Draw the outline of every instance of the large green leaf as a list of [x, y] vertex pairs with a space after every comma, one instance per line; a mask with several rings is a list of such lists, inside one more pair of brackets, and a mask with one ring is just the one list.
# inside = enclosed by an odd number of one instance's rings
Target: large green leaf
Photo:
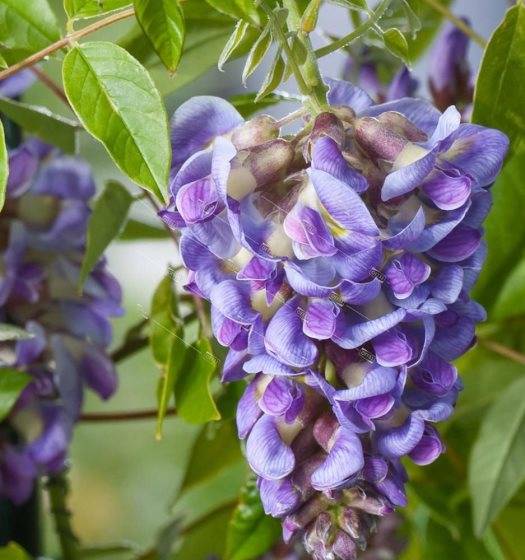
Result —
[[174, 290], [172, 277], [170, 273], [166, 274], [157, 287], [152, 297], [150, 317], [150, 344], [153, 356], [159, 366], [164, 366], [168, 363], [172, 345], [172, 340], [174, 336], [180, 336], [180, 320], [178, 317], [178, 311], [176, 295]]
[[44, 48], [60, 38], [60, 34], [55, 15], [46, 0], [0, 0], [0, 52], [8, 64], [13, 64], [26, 57]]
[[12, 100], [7, 98], [0, 97], [0, 111], [5, 114], [8, 118], [20, 126], [28, 133], [36, 136], [42, 140], [58, 147], [66, 153], [74, 154], [77, 150], [77, 139], [80, 126], [77, 122], [52, 113], [47, 108], [30, 105]]
[[505, 284], [511, 272], [521, 260], [524, 254], [525, 242], [525, 222], [522, 210], [525, 206], [525, 190], [523, 186], [523, 178], [525, 174], [525, 149], [517, 151], [506, 164], [500, 176], [491, 190], [494, 197], [494, 204], [485, 224], [486, 238], [488, 245], [488, 257], [474, 291], [474, 297], [489, 309], [489, 318], [491, 308], [495, 301], [500, 290]]
[[525, 315], [525, 260], [521, 260], [509, 274], [500, 290], [496, 301], [493, 308], [492, 317], [496, 320], [501, 320], [516, 316]]
[[0, 368], [0, 421], [4, 419], [15, 403], [20, 393], [31, 380], [31, 376], [18, 370], [11, 368]]
[[174, 400], [174, 391], [176, 382], [179, 374], [182, 368], [184, 355], [186, 347], [185, 343], [182, 337], [182, 326], [178, 326], [171, 339], [171, 345], [168, 357], [168, 362], [163, 368], [163, 372], [159, 381], [158, 398], [158, 407], [156, 431], [156, 438], [161, 440], [164, 420], [166, 416], [170, 402]]
[[509, 9], [503, 21], [493, 34], [485, 51], [476, 85], [472, 121], [503, 130], [512, 140], [525, 137], [525, 113], [523, 109], [523, 101], [525, 97], [525, 58], [523, 54], [525, 50], [525, 7], [522, 0], [518, 0], [517, 4]]
[[4, 206], [9, 170], [8, 160], [9, 158], [5, 138], [4, 130], [2, 122], [0, 120], [0, 212]]
[[267, 516], [264, 512], [255, 480], [251, 477], [242, 490], [238, 505], [233, 514], [228, 527], [226, 555], [226, 560], [250, 560], [258, 557], [268, 551], [278, 539], [281, 533], [281, 524], [277, 519]]
[[239, 461], [219, 471], [212, 477], [206, 478], [186, 489], [179, 497], [173, 508], [174, 516], [182, 519], [184, 528], [193, 525], [211, 513], [225, 506], [234, 504], [237, 500], [239, 491], [245, 479], [247, 470], [244, 461]]
[[119, 168], [134, 181], [164, 200], [167, 185], [171, 154], [166, 113], [160, 96], [145, 68], [124, 49], [110, 42], [91, 42], [74, 47], [66, 56], [63, 63], [63, 79], [66, 93], [73, 108], [87, 130], [96, 138], [102, 142]]
[[97, 16], [131, 5], [131, 0], [64, 0], [64, 8], [66, 12], [71, 19], [77, 19], [93, 17]]
[[469, 469], [469, 485], [473, 503], [473, 520], [476, 533], [480, 536], [518, 489], [525, 479], [525, 398], [525, 378], [520, 378], [512, 383], [493, 405], [483, 421], [480, 433], [471, 454]]
[[173, 560], [186, 560], [209, 559], [222, 558], [224, 553], [226, 538], [226, 528], [233, 510], [233, 505], [228, 505], [214, 512], [185, 531], [180, 548], [172, 557]]
[[169, 70], [175, 71], [178, 65], [181, 56], [184, 38], [184, 18], [182, 10], [177, 0], [134, 0], [135, 11], [137, 19], [144, 32], [160, 59]]
[[205, 0], [208, 4], [220, 12], [225, 14], [235, 19], [243, 19], [255, 25], [259, 24], [260, 18], [257, 9], [256, 9], [254, 0]]
[[87, 231], [87, 244], [79, 278], [79, 285], [82, 286], [112, 240], [118, 236], [126, 220], [129, 209], [133, 201], [133, 197], [125, 187], [115, 181], [110, 181], [95, 203], [92, 214], [89, 219]]
[[147, 240], [161, 240], [170, 237], [169, 234], [165, 228], [159, 227], [137, 220], [129, 219], [119, 237], [119, 240], [124, 241]]
[[178, 415], [192, 423], [202, 423], [220, 419], [220, 415], [211, 393], [210, 384], [217, 365], [217, 361], [213, 354], [211, 345], [209, 340], [205, 338], [199, 338], [196, 343], [187, 349], [183, 367], [183, 374], [179, 376], [175, 391], [175, 397]]

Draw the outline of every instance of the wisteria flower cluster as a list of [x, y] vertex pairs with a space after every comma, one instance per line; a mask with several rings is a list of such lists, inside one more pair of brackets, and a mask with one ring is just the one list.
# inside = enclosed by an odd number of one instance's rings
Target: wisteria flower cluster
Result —
[[88, 164], [78, 159], [64, 156], [37, 140], [28, 140], [10, 153], [9, 162], [10, 172], [6, 204], [1, 215], [2, 270], [0, 280], [0, 322], [23, 329], [29, 334], [16, 341], [1, 342], [1, 367], [15, 368], [29, 375], [30, 379], [7, 418], [0, 426], [0, 493], [16, 503], [23, 503], [30, 496], [36, 476], [60, 472], [64, 467], [73, 424], [81, 412], [84, 390], [87, 386], [106, 400], [116, 390], [117, 380], [113, 364], [105, 352], [112, 336], [109, 318], [120, 313], [121, 292], [119, 284], [107, 270], [104, 261], [100, 261], [88, 278], [82, 294], [79, 293], [78, 280], [85, 244], [86, 226], [90, 211], [87, 203], [96, 191]]
[[282, 135], [279, 122], [262, 115], [245, 122], [227, 101], [210, 97], [193, 97], [175, 112], [172, 129], [173, 159], [170, 206], [161, 214], [168, 225], [181, 230], [180, 253], [189, 273], [187, 289], [210, 301], [214, 335], [229, 350], [222, 375], [225, 382], [252, 376], [236, 412], [239, 437], [246, 441], [246, 458], [259, 479], [260, 495], [267, 513], [282, 519], [285, 541], [302, 534], [307, 551], [315, 558], [352, 559], [365, 545], [376, 518], [406, 504], [405, 484], [408, 478], [400, 460], [405, 456], [421, 466], [432, 462], [445, 450], [435, 425], [451, 416], [462, 383], [452, 362], [474, 344], [476, 323], [484, 319], [484, 310], [468, 297], [485, 257], [482, 225], [491, 205], [490, 186], [499, 172], [509, 142], [502, 132], [464, 123], [453, 105], [442, 114], [426, 101], [406, 97], [376, 106], [366, 92], [344, 81], [328, 80], [330, 109], [313, 117], [304, 114], [304, 127], [295, 134]]
[[358, 546], [365, 544], [369, 518], [357, 512], [380, 515], [405, 504], [405, 474], [399, 460], [404, 454], [420, 465], [433, 461], [444, 449], [433, 424], [450, 416], [461, 383], [451, 362], [473, 344], [475, 323], [483, 318], [483, 310], [467, 297], [485, 255], [480, 226], [490, 206], [489, 186], [499, 171], [508, 141], [500, 132], [462, 124], [454, 107], [441, 114], [423, 101], [407, 99], [374, 106], [365, 93], [347, 83], [330, 81], [331, 113], [322, 113], [294, 137], [279, 137], [278, 123], [264, 116], [243, 124], [237, 112], [220, 99], [194, 98], [175, 113], [173, 130], [174, 162], [171, 207], [163, 214], [168, 223], [182, 228], [181, 252], [190, 273], [189, 289], [211, 301], [214, 332], [219, 342], [230, 348], [223, 375], [225, 382], [255, 373], [238, 408], [239, 436], [246, 439], [247, 460], [260, 478], [261, 496], [267, 512], [284, 519], [285, 538], [305, 529], [307, 549], [321, 559], [329, 552], [341, 558], [352, 558]]

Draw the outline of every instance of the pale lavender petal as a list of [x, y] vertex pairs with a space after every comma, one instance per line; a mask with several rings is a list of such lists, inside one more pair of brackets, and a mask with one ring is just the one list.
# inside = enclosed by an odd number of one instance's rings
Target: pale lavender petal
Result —
[[326, 459], [321, 466], [316, 469], [312, 475], [311, 480], [313, 487], [319, 490], [327, 490], [336, 488], [362, 469], [364, 465], [364, 460], [361, 442], [358, 436], [349, 430], [340, 427], [335, 437], [335, 441]]
[[471, 256], [478, 248], [481, 240], [482, 234], [480, 230], [460, 225], [435, 245], [428, 251], [429, 255], [438, 260], [445, 262], [459, 262]]
[[414, 162], [390, 173], [386, 177], [381, 192], [381, 197], [383, 201], [387, 201], [412, 191], [419, 186], [432, 170], [435, 164], [437, 156], [434, 149]]
[[297, 508], [301, 501], [300, 493], [294, 487], [289, 479], [279, 480], [269, 480], [262, 478], [260, 482], [259, 488], [261, 500], [265, 513], [274, 517], [283, 517]]
[[236, 419], [239, 438], [245, 439], [258, 419], [263, 414], [258, 404], [257, 387], [257, 378], [248, 385], [239, 401], [237, 406]]
[[414, 354], [413, 349], [406, 336], [401, 329], [395, 328], [376, 337], [372, 342], [377, 361], [381, 365], [388, 367], [396, 366], [408, 363], [412, 359]]
[[295, 466], [295, 457], [290, 447], [283, 442], [279, 433], [275, 419], [271, 416], [263, 415], [254, 425], [248, 437], [246, 447], [246, 456], [252, 470], [257, 474], [265, 479], [276, 480], [282, 479], [292, 472]]
[[317, 356], [318, 351], [316, 346], [302, 331], [302, 323], [299, 298], [294, 297], [279, 309], [270, 322], [267, 328], [265, 336], [265, 345], [268, 353], [286, 364], [296, 367], [306, 367], [312, 364]]
[[335, 330], [336, 320], [340, 310], [339, 306], [328, 300], [314, 299], [309, 302], [303, 322], [303, 332], [308, 336], [315, 339], [322, 340], [331, 338]]
[[427, 195], [438, 208], [449, 211], [454, 210], [462, 206], [470, 197], [472, 181], [468, 176], [452, 171], [436, 169], [430, 176], [421, 186], [422, 191]]
[[278, 360], [266, 354], [261, 354], [248, 359], [244, 365], [244, 371], [251, 374], [261, 372], [270, 375], [287, 376], [298, 375], [291, 367], [284, 364]]
[[395, 387], [397, 379], [397, 374], [396, 369], [377, 366], [367, 373], [361, 384], [351, 388], [340, 390], [336, 392], [336, 400], [343, 401], [353, 401], [387, 393]]
[[250, 298], [249, 289], [246, 285], [234, 280], [225, 280], [212, 289], [210, 296], [211, 303], [225, 316], [239, 323], [248, 325], [254, 322], [259, 314], [252, 308]]
[[373, 105], [373, 101], [366, 92], [350, 83], [345, 81], [325, 78], [325, 81], [329, 87], [328, 98], [330, 105], [337, 105], [350, 107], [358, 114], [365, 110]]
[[400, 230], [390, 237], [383, 240], [383, 245], [389, 249], [394, 249], [394, 250], [406, 248], [417, 240], [425, 228], [425, 215], [422, 207], [420, 207], [411, 221]]

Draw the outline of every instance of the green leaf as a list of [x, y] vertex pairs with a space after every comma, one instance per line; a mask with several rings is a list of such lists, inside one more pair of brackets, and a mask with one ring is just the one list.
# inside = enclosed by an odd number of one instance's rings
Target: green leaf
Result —
[[25, 340], [30, 339], [34, 337], [34, 335], [23, 329], [14, 325], [5, 323], [0, 323], [0, 342], [11, 340]]
[[31, 557], [27, 553], [21, 546], [14, 542], [10, 542], [7, 546], [0, 548], [0, 560], [30, 560]]
[[117, 166], [135, 182], [164, 200], [167, 186], [171, 154], [166, 113], [160, 95], [145, 68], [122, 48], [110, 42], [91, 42], [74, 47], [66, 56], [63, 63], [63, 78], [66, 94], [73, 108], [86, 129], [104, 145]]
[[5, 139], [4, 128], [2, 123], [0, 120], [0, 212], [4, 205], [8, 178], [9, 174], [9, 166], [8, 162], [9, 158]]
[[226, 560], [249, 560], [258, 557], [268, 551], [279, 538], [281, 531], [280, 521], [268, 516], [264, 512], [255, 480], [251, 477], [241, 491], [239, 503], [233, 514], [228, 528], [226, 554]]
[[186, 531], [180, 548], [174, 556], [172, 556], [172, 560], [189, 560], [222, 558], [224, 553], [226, 537], [226, 530], [229, 519], [233, 510], [233, 506], [225, 506], [204, 518], [203, 520], [191, 527]]
[[247, 79], [256, 69], [263, 60], [271, 45], [272, 41], [272, 36], [270, 32], [270, 25], [266, 26], [253, 45], [248, 55], [242, 74], [242, 82], [245, 83]]
[[131, 5], [131, 0], [64, 0], [64, 8], [70, 19], [80, 19], [94, 17]]
[[394, 55], [398, 57], [406, 63], [410, 62], [409, 61], [409, 49], [407, 40], [403, 34], [399, 29], [395, 28], [390, 28], [383, 33], [383, 40], [385, 45]]
[[182, 10], [177, 0], [134, 0], [135, 11], [137, 19], [144, 32], [157, 54], [168, 70], [175, 71], [178, 65], [181, 56], [184, 39], [184, 18]]
[[475, 88], [473, 116], [471, 121], [502, 130], [512, 139], [525, 136], [525, 115], [523, 109], [523, 101], [525, 97], [525, 58], [523, 54], [525, 50], [525, 5], [520, 0], [516, 5], [509, 9], [503, 21], [493, 34], [486, 48]]
[[310, 33], [314, 30], [317, 25], [319, 15], [319, 11], [321, 6], [321, 0], [310, 0], [302, 16], [301, 21], [301, 30], [306, 33]]
[[212, 478], [206, 478], [186, 489], [180, 496], [174, 506], [173, 513], [176, 517], [182, 518], [184, 527], [191, 526], [211, 513], [221, 508], [236, 502], [240, 488], [246, 476], [246, 465], [244, 461], [239, 461], [219, 471]]
[[31, 380], [31, 376], [21, 371], [11, 368], [0, 368], [0, 421], [4, 419], [12, 408], [21, 392]]
[[55, 15], [46, 0], [0, 0], [0, 52], [9, 65], [13, 64], [46, 47], [59, 39], [60, 34]]
[[171, 350], [173, 337], [179, 334], [180, 319], [178, 317], [178, 312], [176, 296], [173, 286], [173, 277], [168, 273], [161, 281], [154, 292], [151, 305], [150, 322], [150, 344], [153, 356], [159, 366], [163, 366], [168, 363]]
[[171, 338], [171, 347], [169, 353], [167, 365], [163, 369], [163, 373], [160, 380], [160, 386], [158, 404], [157, 422], [156, 429], [156, 439], [160, 440], [162, 436], [163, 423], [168, 410], [169, 404], [173, 397], [176, 382], [182, 368], [184, 355], [186, 348], [182, 335], [182, 326], [181, 324]]
[[149, 224], [133, 219], [129, 219], [119, 237], [119, 240], [124, 241], [149, 240], [160, 240], [168, 238], [169, 234], [166, 229]]
[[525, 174], [525, 150], [517, 151], [507, 162], [502, 172], [491, 190], [494, 198], [493, 206], [485, 225], [485, 235], [488, 245], [488, 257], [474, 291], [474, 297], [489, 309], [489, 317], [491, 317], [491, 307], [497, 299], [499, 291], [505, 284], [511, 273], [524, 256], [525, 236], [525, 222], [522, 210], [525, 205], [525, 190], [523, 186], [523, 178]]
[[275, 105], [284, 101], [297, 101], [295, 97], [276, 93], [272, 93], [259, 100], [256, 100], [258, 94], [252, 93], [240, 94], [230, 97], [230, 101], [244, 118], [251, 116], [256, 112]]
[[286, 66], [285, 62], [282, 56], [281, 49], [278, 49], [269, 71], [264, 80], [255, 98], [255, 102], [259, 102], [271, 93], [275, 89], [278, 87], [283, 79]]
[[20, 126], [28, 133], [36, 136], [42, 140], [56, 146], [67, 153], [73, 154], [77, 152], [77, 146], [78, 132], [81, 128], [77, 122], [58, 115], [54, 114], [44, 107], [35, 106], [19, 102], [6, 98], [0, 97], [0, 111], [5, 114], [8, 118]]
[[244, 463], [237, 434], [237, 429], [234, 421], [230, 420], [204, 426], [194, 444], [188, 463], [184, 480], [181, 486], [181, 491], [203, 481], [214, 477], [223, 469], [229, 469], [234, 463]]
[[220, 415], [211, 393], [210, 383], [217, 366], [217, 361], [213, 354], [211, 345], [209, 340], [201, 337], [195, 344], [187, 349], [186, 355], [183, 367], [184, 373], [178, 380], [175, 391], [175, 397], [178, 415], [189, 422], [198, 424], [220, 419]]
[[484, 418], [479, 436], [472, 450], [469, 467], [469, 485], [473, 506], [473, 521], [476, 534], [481, 536], [487, 527], [501, 511], [525, 479], [525, 398], [525, 376], [513, 382], [494, 404]]
[[521, 315], [525, 315], [525, 260], [521, 260], [509, 274], [500, 290], [492, 311], [492, 318], [496, 320], [501, 320]]
[[87, 278], [113, 239], [119, 235], [127, 218], [129, 209], [133, 201], [133, 197], [124, 186], [115, 181], [110, 181], [96, 201], [91, 215], [88, 222], [86, 248], [79, 277], [79, 287], [83, 286]]
[[220, 12], [225, 14], [235, 19], [243, 19], [252, 24], [257, 26], [261, 21], [253, 0], [205, 0], [208, 4]]
[[245, 21], [239, 20], [237, 23], [233, 32], [230, 36], [219, 57], [218, 64], [218, 68], [222, 71], [224, 65], [233, 55], [246, 36], [250, 28], [249, 24]]

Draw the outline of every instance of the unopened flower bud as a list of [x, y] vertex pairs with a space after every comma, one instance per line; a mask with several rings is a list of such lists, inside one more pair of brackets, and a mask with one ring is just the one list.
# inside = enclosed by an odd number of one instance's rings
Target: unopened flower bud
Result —
[[259, 115], [237, 127], [232, 133], [231, 140], [237, 150], [241, 150], [257, 146], [278, 137], [279, 131], [279, 127], [277, 121], [269, 115]]

